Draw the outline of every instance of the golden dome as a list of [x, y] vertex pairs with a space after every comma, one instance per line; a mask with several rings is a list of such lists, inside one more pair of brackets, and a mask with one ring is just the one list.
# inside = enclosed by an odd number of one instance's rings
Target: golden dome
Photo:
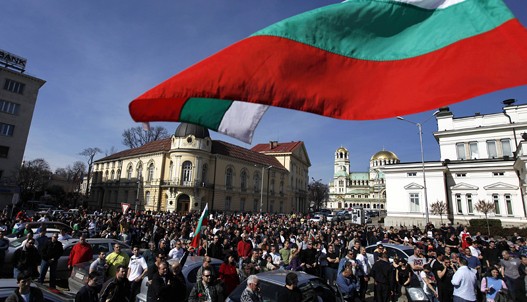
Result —
[[342, 147], [341, 147], [337, 149], [336, 153], [344, 152], [348, 152], [348, 150], [346, 148]]
[[370, 160], [372, 161], [376, 160], [380, 160], [384, 159], [389, 160], [399, 160], [396, 154], [390, 151], [384, 150], [382, 150], [373, 155]]

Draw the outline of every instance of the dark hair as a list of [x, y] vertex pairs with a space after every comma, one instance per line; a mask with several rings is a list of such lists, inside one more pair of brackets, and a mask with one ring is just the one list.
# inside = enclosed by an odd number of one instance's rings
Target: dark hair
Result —
[[298, 282], [298, 276], [293, 272], [289, 272], [286, 276], [285, 281], [286, 285], [292, 285]]
[[100, 272], [95, 271], [93, 271], [89, 273], [88, 276], [88, 280], [90, 280], [97, 279], [95, 278], [102, 276], [98, 273]]
[[468, 261], [463, 257], [459, 257], [459, 263], [462, 265], [466, 266], [468, 265]]
[[123, 265], [118, 265], [116, 269], [116, 272], [121, 271], [119, 270], [123, 269], [127, 270], [128, 269], [127, 266]]
[[18, 283], [22, 280], [24, 280], [30, 278], [31, 278], [31, 274], [26, 270], [21, 272], [20, 272], [17, 277], [17, 283]]

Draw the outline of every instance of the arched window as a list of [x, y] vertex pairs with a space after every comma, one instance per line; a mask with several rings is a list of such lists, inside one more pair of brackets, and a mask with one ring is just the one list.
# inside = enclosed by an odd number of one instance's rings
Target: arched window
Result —
[[120, 180], [121, 175], [121, 171], [119, 168], [116, 173], [116, 180]]
[[172, 161], [171, 161], [169, 165], [169, 180], [173, 180], [174, 176], [174, 165]]
[[284, 193], [284, 181], [282, 181], [284, 180], [280, 181], [280, 189], [279, 193], [282, 194]]
[[151, 163], [148, 168], [148, 174], [147, 181], [153, 181], [154, 175], [154, 165], [155, 164]]
[[253, 175], [253, 184], [254, 192], [260, 192], [261, 183], [260, 176], [258, 172], [255, 172]]
[[246, 170], [242, 170], [240, 176], [240, 183], [241, 191], [246, 191], [247, 189], [247, 174]]
[[106, 171], [104, 180], [107, 181], [109, 177], [109, 173], [110, 172]]
[[204, 164], [202, 169], [202, 173], [201, 180], [203, 185], [206, 185], [207, 181], [208, 165], [206, 164]]
[[142, 175], [143, 169], [142, 164], [140, 164], [137, 169], [137, 178], [138, 180], [142, 179]]
[[189, 161], [185, 161], [182, 166], [182, 181], [185, 183], [190, 182], [192, 179], [192, 163]]
[[151, 200], [151, 196], [150, 191], [146, 191], [145, 194], [145, 203], [146, 205], [150, 205], [151, 201], [150, 198]]
[[110, 180], [113, 180], [111, 181], [115, 180], [115, 172], [113, 169], [111, 172]]
[[233, 170], [230, 166], [228, 169], [227, 167], [225, 179], [226, 189], [230, 189], [229, 190], [233, 188]]
[[132, 178], [133, 171], [133, 167], [131, 166], [129, 166], [127, 172], [127, 180], [131, 180]]

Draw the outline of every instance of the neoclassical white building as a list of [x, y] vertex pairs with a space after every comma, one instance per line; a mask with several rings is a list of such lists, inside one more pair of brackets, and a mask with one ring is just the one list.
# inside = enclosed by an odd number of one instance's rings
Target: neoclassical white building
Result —
[[[502, 220], [502, 226], [521, 226], [526, 224], [525, 190], [526, 168], [527, 157], [524, 153], [522, 134], [527, 133], [527, 105], [516, 105], [512, 102], [506, 102], [502, 112], [490, 114], [477, 114], [473, 116], [456, 118], [448, 108], [442, 108], [436, 116], [438, 129], [433, 134], [439, 144], [440, 161], [425, 162], [426, 200], [422, 163], [403, 163], [382, 167], [386, 180], [386, 201], [387, 215], [384, 225], [424, 225], [426, 215], [426, 202], [430, 210], [430, 205], [438, 201], [444, 201], [448, 207], [448, 214], [442, 217], [454, 223], [466, 224], [472, 218], [484, 218], [484, 215], [476, 210], [475, 205], [479, 200], [494, 202], [496, 211], [489, 216]], [[437, 223], [441, 216], [435, 215], [429, 210], [430, 221]]]
[[397, 156], [392, 152], [385, 150], [380, 151], [373, 155], [370, 160], [369, 171], [365, 172], [350, 172], [350, 163], [349, 152], [345, 147], [340, 147], [335, 151], [334, 170], [334, 174], [333, 181], [329, 183], [329, 200], [327, 204], [327, 208], [332, 209], [345, 209], [355, 206], [359, 206], [368, 209], [385, 209], [386, 192], [385, 187], [385, 178], [381, 168], [388, 165], [396, 164], [400, 162]]

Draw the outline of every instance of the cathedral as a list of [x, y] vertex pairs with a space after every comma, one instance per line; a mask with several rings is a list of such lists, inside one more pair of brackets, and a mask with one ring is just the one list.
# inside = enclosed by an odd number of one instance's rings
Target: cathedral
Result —
[[350, 165], [349, 152], [345, 147], [340, 147], [335, 152], [333, 181], [329, 183], [329, 199], [327, 203], [327, 208], [332, 209], [345, 209], [357, 206], [366, 209], [385, 210], [386, 192], [385, 179], [382, 168], [388, 165], [397, 164], [401, 162], [395, 153], [386, 150], [382, 150], [374, 154], [370, 160], [369, 171], [365, 172], [350, 172]]

